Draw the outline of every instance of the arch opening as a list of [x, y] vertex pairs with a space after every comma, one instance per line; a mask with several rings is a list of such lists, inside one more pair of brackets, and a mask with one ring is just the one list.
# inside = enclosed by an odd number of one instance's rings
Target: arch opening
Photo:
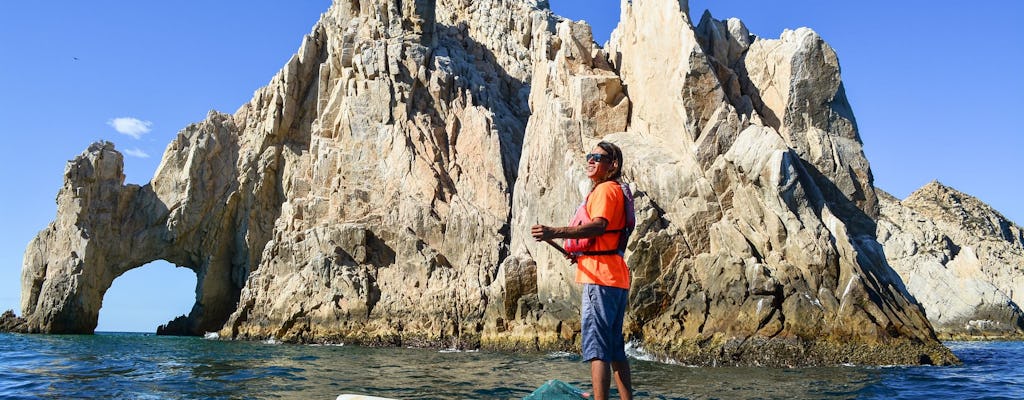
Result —
[[164, 327], [174, 327], [174, 321], [184, 321], [196, 305], [198, 281], [197, 273], [189, 268], [179, 267], [165, 261], [158, 260], [130, 270], [116, 278], [103, 296], [98, 319], [96, 331], [107, 332], [136, 332], [178, 335], [186, 335], [191, 334], [183, 331], [175, 332]]

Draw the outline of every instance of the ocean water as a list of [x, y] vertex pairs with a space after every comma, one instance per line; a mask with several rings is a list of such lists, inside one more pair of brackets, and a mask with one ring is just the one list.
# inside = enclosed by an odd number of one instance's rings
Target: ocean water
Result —
[[[128, 398], [133, 399], [211, 399], [270, 398], [333, 399], [342, 392], [408, 399], [519, 399], [547, 381], [556, 378], [589, 390], [589, 369], [574, 353], [522, 354], [344, 346], [287, 345], [270, 342], [239, 342], [130, 333], [101, 333], [94, 335], [34, 335], [0, 334], [0, 399]], [[949, 342], [948, 346], [965, 364], [952, 367], [851, 367], [789, 369], [769, 368], [699, 368], [632, 359], [636, 398], [682, 399], [1024, 399], [1024, 342]]]

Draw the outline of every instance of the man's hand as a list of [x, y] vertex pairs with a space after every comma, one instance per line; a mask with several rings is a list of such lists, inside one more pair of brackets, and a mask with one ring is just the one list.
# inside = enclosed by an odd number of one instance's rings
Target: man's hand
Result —
[[554, 233], [552, 228], [547, 226], [541, 225], [534, 225], [531, 229], [531, 234], [535, 239], [537, 241], [542, 241], [549, 240], [554, 238], [553, 233]]

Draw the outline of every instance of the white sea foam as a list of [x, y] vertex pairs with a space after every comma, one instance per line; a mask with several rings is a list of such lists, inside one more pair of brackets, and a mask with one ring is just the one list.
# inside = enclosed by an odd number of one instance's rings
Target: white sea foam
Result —
[[212, 340], [216, 340], [220, 338], [219, 333], [217, 332], [206, 332], [203, 337], [205, 339]]
[[442, 353], [475, 353], [479, 352], [479, 349], [473, 350], [462, 350], [455, 348], [450, 348], [446, 349], [442, 349], [437, 352]]
[[639, 342], [634, 340], [627, 343], [625, 347], [625, 351], [628, 357], [643, 361], [655, 362], [672, 365], [685, 366], [686, 365], [676, 360], [666, 357], [658, 357], [651, 354], [644, 349], [642, 347]]
[[282, 344], [282, 342], [273, 338], [269, 338], [263, 341], [261, 343], [273, 345], [278, 345]]
[[548, 353], [546, 358], [551, 359], [557, 359], [572, 358], [578, 356], [578, 355], [579, 354], [562, 351], [558, 351], [550, 353]]

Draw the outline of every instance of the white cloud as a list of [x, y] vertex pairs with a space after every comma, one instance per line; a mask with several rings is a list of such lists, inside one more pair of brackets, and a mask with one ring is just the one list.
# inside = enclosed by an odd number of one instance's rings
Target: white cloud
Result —
[[130, 149], [125, 149], [124, 153], [130, 156], [140, 158], [150, 158], [149, 154], [138, 148], [134, 148]]
[[136, 139], [140, 139], [142, 135], [143, 135], [151, 131], [152, 122], [148, 121], [143, 121], [135, 118], [127, 117], [121, 117], [108, 120], [108, 125], [112, 126], [117, 132], [134, 137]]

